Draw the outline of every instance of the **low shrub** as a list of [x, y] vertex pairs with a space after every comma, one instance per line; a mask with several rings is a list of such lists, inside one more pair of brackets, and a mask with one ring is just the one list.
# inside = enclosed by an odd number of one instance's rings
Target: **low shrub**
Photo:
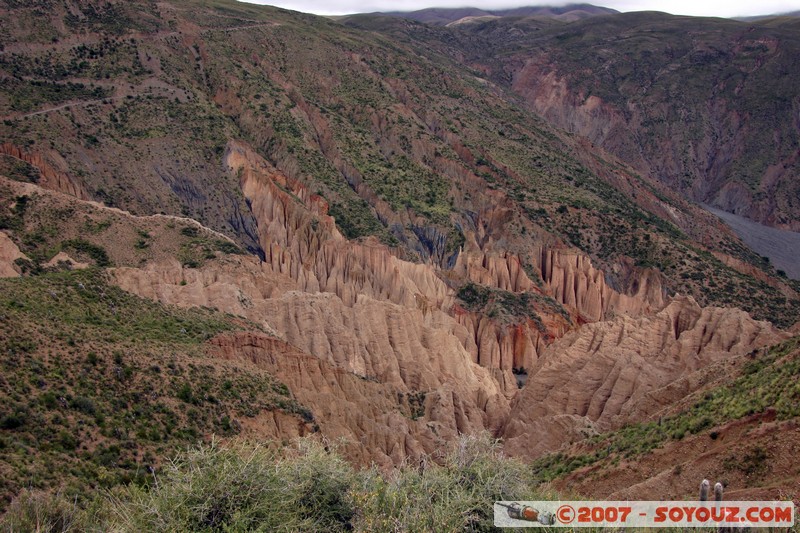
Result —
[[100, 495], [82, 511], [64, 496], [22, 493], [0, 521], [0, 530], [25, 531], [115, 531], [119, 532], [188, 531], [492, 531], [492, 502], [503, 499], [532, 500], [542, 495], [533, 493], [526, 468], [518, 461], [504, 457], [497, 442], [487, 435], [461, 437], [450, 452], [435, 463], [429, 456], [418, 465], [407, 465], [386, 475], [375, 468], [358, 471], [327, 445], [312, 439], [300, 439], [295, 446], [281, 449], [237, 441], [224, 445], [214, 442], [187, 452], [166, 465], [148, 487], [135, 484]]

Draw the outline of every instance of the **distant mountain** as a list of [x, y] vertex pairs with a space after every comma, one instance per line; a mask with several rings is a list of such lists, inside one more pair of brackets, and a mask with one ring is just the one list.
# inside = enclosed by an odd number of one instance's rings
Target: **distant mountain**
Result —
[[446, 25], [466, 18], [485, 17], [538, 17], [551, 18], [567, 22], [583, 19], [600, 15], [605, 15], [618, 13], [618, 11], [608, 8], [586, 4], [571, 4], [564, 6], [557, 7], [549, 6], [528, 6], [516, 8], [499, 10], [487, 10], [469, 7], [461, 8], [430, 8], [409, 12], [384, 12], [383, 15], [410, 19], [433, 25]]
[[777, 18], [788, 17], [800, 17], [800, 10], [794, 11], [767, 15], [763, 15], [746, 17], [736, 17], [736, 20], [745, 21], [756, 21], [760, 20]]
[[717, 18], [682, 17], [656, 12], [635, 12], [586, 19], [570, 23], [552, 23], [540, 18], [512, 18], [478, 19], [439, 30], [409, 26], [381, 29], [396, 36], [400, 32], [448, 54], [486, 76], [489, 80], [518, 94], [529, 108], [555, 125], [585, 137], [647, 174], [655, 177], [692, 199], [776, 228], [800, 231], [800, 158], [798, 148], [800, 125], [796, 118], [800, 97], [800, 73], [796, 60], [800, 55], [800, 18], [778, 17], [749, 22]]

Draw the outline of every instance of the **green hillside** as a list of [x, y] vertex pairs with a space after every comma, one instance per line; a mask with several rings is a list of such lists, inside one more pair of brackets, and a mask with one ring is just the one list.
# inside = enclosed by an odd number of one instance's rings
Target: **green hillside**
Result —
[[[452, 265], [466, 231], [478, 231], [479, 217], [500, 206], [512, 214], [505, 225], [490, 229], [504, 246], [524, 257], [532, 242], [557, 239], [584, 250], [610, 272], [618, 262], [662, 271], [667, 290], [693, 294], [701, 303], [738, 306], [786, 327], [798, 319], [798, 302], [782, 290], [775, 270], [671, 191], [602, 156], [523, 109], [515, 97], [415, 34], [384, 34], [346, 27], [330, 20], [261, 6], [223, 2], [159, 4], [144, 1], [111, 3], [82, 0], [80, 17], [55, 0], [42, 0], [33, 5], [5, 4], [4, 13], [13, 19], [0, 59], [1, 138], [24, 151], [42, 155], [84, 186], [91, 198], [141, 214], [161, 212], [189, 216], [234, 238], [252, 253], [263, 254], [252, 216], [235, 179], [221, 164], [228, 139], [245, 140], [278, 169], [324, 197], [347, 238], [375, 236], [413, 260], [430, 260], [443, 266]], [[724, 265], [709, 253], [715, 249], [762, 269], [772, 282], [759, 281]], [[4, 156], [6, 172], [21, 179], [33, 179], [17, 160]], [[681, 227], [667, 217], [669, 209], [685, 214]], [[630, 183], [636, 194], [619, 192], [619, 183]], [[613, 282], [622, 290], [630, 290], [623, 275]]]
[[203, 441], [208, 435], [233, 436], [241, 431], [241, 419], [255, 416], [266, 410], [281, 410], [301, 416], [311, 415], [290, 396], [286, 387], [263, 371], [219, 360], [208, 354], [203, 342], [220, 332], [256, 326], [211, 310], [170, 308], [135, 297], [106, 282], [103, 271], [94, 270], [57, 272], [11, 280], [0, 280], [0, 433], [0, 507], [4, 508], [20, 490], [59, 489], [66, 498], [77, 498], [82, 505], [95, 492], [128, 483], [150, 483], [153, 471], [179, 450]]
[[[689, 197], [770, 225], [798, 230], [798, 124], [793, 118], [798, 100], [797, 88], [800, 77], [795, 60], [800, 52], [800, 24], [794, 16], [753, 21], [674, 16], [655, 12], [633, 12], [613, 16], [595, 17], [565, 25], [548, 25], [535, 18], [506, 18], [460, 26], [425, 36], [427, 41], [442, 50], [459, 50], [466, 65], [487, 69], [491, 79], [519, 94], [534, 109], [558, 126], [587, 135], [594, 142], [644, 172], [655, 177]], [[564, 83], [566, 99], [547, 102], [547, 92], [554, 79]], [[599, 111], [581, 110], [591, 97], [600, 98], [604, 107]]]

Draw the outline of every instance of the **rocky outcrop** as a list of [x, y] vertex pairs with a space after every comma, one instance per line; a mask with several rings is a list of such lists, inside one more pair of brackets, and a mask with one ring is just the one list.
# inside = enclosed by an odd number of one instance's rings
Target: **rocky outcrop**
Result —
[[512, 324], [503, 324], [481, 314], [456, 311], [455, 315], [459, 323], [465, 328], [469, 335], [468, 341], [464, 341], [473, 355], [473, 361], [487, 368], [499, 369], [506, 372], [520, 369], [529, 368], [534, 365], [540, 354], [546, 347], [551, 339], [548, 335], [543, 333], [532, 324], [526, 321]]
[[[515, 73], [511, 88], [525, 99], [526, 103], [548, 120], [589, 139], [594, 143], [605, 146], [607, 142], [614, 142], [617, 138], [628, 139], [630, 133], [626, 131], [626, 121], [622, 113], [607, 104], [598, 96], [591, 95], [583, 99], [570, 86], [566, 77], [562, 75], [544, 59], [529, 58], [525, 61]], [[626, 161], [641, 168], [645, 164], [640, 154], [631, 154], [632, 158]], [[606, 147], [613, 152], [616, 146]]]
[[476, 246], [474, 250], [460, 254], [452, 270], [453, 273], [477, 283], [511, 292], [519, 292], [532, 290], [538, 288], [528, 276], [519, 257], [506, 251], [495, 254], [482, 253]]
[[[271, 271], [291, 277], [303, 292], [330, 292], [338, 298], [302, 298], [295, 294], [273, 301], [267, 315], [273, 317], [272, 327], [304, 350], [350, 370], [395, 382], [400, 372], [389, 373], [383, 366], [373, 368], [376, 353], [391, 354], [388, 361], [409, 361], [408, 356], [383, 340], [388, 330], [417, 331], [408, 338], [413, 353], [424, 354], [431, 348], [419, 339], [431, 339], [440, 334], [419, 330], [419, 324], [445, 331], [460, 343], [447, 342], [439, 357], [468, 353], [471, 361], [491, 370], [502, 394], [511, 398], [518, 388], [510, 370], [532, 367], [545, 347], [572, 327], [569, 319], [552, 310], [542, 314], [542, 322], [503, 324], [484, 316], [463, 312], [454, 305], [453, 293], [431, 264], [414, 264], [397, 258], [384, 246], [374, 242], [349, 242], [340, 235], [323, 199], [310, 193], [303, 185], [281, 173], [242, 142], [230, 142], [224, 160], [230, 171], [238, 173], [244, 194], [258, 223], [259, 238]], [[474, 230], [465, 230], [465, 246], [446, 276], [454, 280], [467, 280], [513, 293], [532, 291], [564, 305], [579, 323], [599, 321], [616, 314], [640, 314], [654, 312], [667, 303], [658, 278], [645, 272], [633, 284], [633, 295], [618, 293], [607, 284], [603, 273], [593, 267], [588, 257], [570, 249], [541, 245], [531, 250], [530, 272], [542, 275], [542, 287], [532, 281], [519, 256], [501, 249], [492, 237], [512, 215], [508, 209], [487, 206], [485, 214], [476, 218]], [[389, 301], [406, 309], [384, 307], [375, 301]], [[380, 323], [380, 327], [354, 327], [363, 320], [365, 324]]]
[[[576, 311], [576, 317], [582, 322], [595, 322], [617, 314], [629, 314], [633, 315], [654, 312], [664, 307], [669, 300], [657, 271], [628, 268], [625, 274], [628, 292], [607, 284], [605, 273], [594, 267], [589, 256], [575, 249], [566, 247], [555, 242], [547, 243], [542, 242], [526, 249], [528, 260], [527, 271], [523, 261], [518, 255], [503, 249], [491, 235], [479, 225], [479, 232], [465, 232], [466, 242], [463, 250], [449, 273], [473, 282], [511, 292], [532, 291], [550, 296], [563, 305]], [[625, 265], [619, 265], [615, 274], [622, 275]]]
[[274, 272], [285, 274], [296, 280], [303, 290], [333, 292], [349, 305], [354, 303], [360, 294], [412, 307], [419, 306], [445, 307], [451, 300], [448, 289], [430, 266], [402, 261], [390, 253], [387, 247], [376, 242], [362, 243], [349, 242], [340, 235], [332, 218], [327, 215], [327, 204], [321, 197], [311, 194], [299, 183], [289, 179], [241, 143], [230, 143], [224, 162], [233, 171], [239, 173], [243, 192], [257, 221], [261, 245]]
[[629, 294], [612, 288], [603, 272], [593, 266], [590, 258], [581, 252], [556, 244], [540, 244], [526, 250], [527, 262], [518, 255], [502, 249], [489, 233], [494, 225], [477, 224], [478, 231], [465, 231], [465, 244], [452, 269], [445, 273], [449, 278], [463, 280], [513, 293], [529, 292], [546, 300], [551, 298], [554, 305], [536, 307], [541, 323], [517, 321], [513, 324], [502, 324], [484, 315], [457, 309], [453, 311], [454, 316], [467, 328], [477, 347], [475, 361], [484, 366], [506, 370], [531, 367], [545, 347], [577, 325], [604, 320], [619, 314], [635, 315], [653, 313], [664, 307], [669, 301], [658, 274], [648, 270], [619, 268], [618, 277], [625, 277], [625, 284], [630, 290]]
[[[475, 348], [466, 329], [440, 310], [403, 306], [362, 296], [350, 306], [333, 293], [305, 293], [286, 277], [269, 272], [267, 265], [259, 265], [250, 259], [230, 258], [223, 262], [200, 269], [183, 268], [178, 262], [151, 265], [144, 269], [118, 268], [110, 270], [115, 282], [125, 290], [166, 303], [190, 306], [208, 306], [250, 318], [306, 353], [353, 374], [406, 390], [433, 391], [445, 386], [457, 392], [461, 402], [477, 412], [482, 412], [481, 425], [497, 427], [508, 410], [508, 399], [490, 371], [473, 363]], [[513, 379], [508, 375], [509, 391], [516, 391], [510, 385]]]
[[265, 327], [270, 328], [268, 309], [264, 304], [268, 299], [279, 296], [287, 291], [297, 289], [297, 285], [288, 277], [275, 274], [256, 258], [245, 256], [227, 256], [197, 269], [185, 267], [178, 261], [174, 259], [148, 264], [144, 268], [122, 267], [109, 269], [112, 281], [123, 289], [135, 294], [167, 304], [185, 307], [211, 307], [249, 318]]
[[570, 249], [548, 248], [540, 246], [533, 249], [532, 256], [540, 261], [535, 265], [541, 272], [541, 276], [553, 296], [559, 303], [577, 310], [583, 322], [596, 322], [617, 314], [638, 315], [650, 313], [661, 309], [668, 300], [658, 277], [653, 272], [644, 271], [632, 284], [633, 294], [629, 295], [616, 291], [607, 284], [604, 273], [593, 266], [588, 256]]
[[[469, 336], [464, 343], [472, 355], [473, 361], [485, 367], [508, 371], [532, 366], [539, 354], [554, 336], [560, 336], [569, 326], [562, 320], [560, 324], [551, 323], [544, 333], [534, 323], [522, 320], [509, 324], [499, 322], [481, 313], [470, 312], [457, 306], [452, 312], [457, 321], [465, 328]], [[528, 276], [519, 257], [508, 252], [493, 253], [480, 251], [474, 244], [458, 256], [454, 266], [448, 275], [460, 279], [514, 293], [529, 291], [540, 293], [544, 293]], [[467, 238], [474, 243], [475, 237], [469, 233]]]
[[446, 382], [454, 383], [456, 387], [474, 391], [481, 390], [482, 398], [475, 398], [474, 403], [484, 405], [488, 398], [496, 398], [500, 392], [485, 369], [472, 364], [472, 358], [460, 341], [467, 336], [452, 318], [437, 310], [426, 313], [422, 311], [368, 298], [361, 298], [351, 306], [347, 306], [335, 295], [325, 293], [309, 294], [287, 293], [281, 298], [266, 302], [269, 319], [275, 329], [283, 333], [290, 342], [305, 351], [359, 375], [411, 389], [428, 390], [436, 388]]
[[236, 333], [218, 336], [211, 341], [220, 357], [231, 359], [245, 359], [267, 370], [288, 386], [296, 399], [313, 413], [313, 420], [322, 435], [332, 441], [341, 443], [344, 455], [361, 464], [375, 464], [386, 467], [418, 459], [423, 454], [434, 454], [460, 433], [471, 433], [483, 429], [483, 414], [454, 388], [453, 383], [435, 390], [413, 390], [361, 377], [316, 357], [311, 356], [280, 340], [256, 333]]
[[23, 161], [36, 168], [40, 174], [38, 183], [41, 187], [71, 195], [83, 200], [89, 200], [91, 196], [79, 180], [62, 170], [57, 169], [48, 159], [55, 159], [61, 162], [61, 168], [67, 166], [57, 153], [49, 154], [50, 158], [37, 153], [27, 152], [10, 143], [2, 143], [0, 147], [0, 153]]
[[604, 431], [619, 427], [636, 412], [638, 418], [654, 412], [685, 396], [689, 391], [677, 389], [671, 398], [659, 391], [680, 378], [714, 362], [749, 352], [756, 348], [777, 342], [786, 336], [768, 323], [755, 321], [738, 309], [702, 308], [690, 298], [677, 298], [661, 311], [649, 317], [620, 316], [611, 321], [589, 324], [568, 334], [548, 348], [530, 372], [527, 385], [515, 401], [503, 432], [509, 452], [534, 457], [599, 430]]
[[0, 278], [15, 277], [21, 276], [19, 270], [14, 263], [18, 259], [27, 259], [27, 257], [21, 252], [17, 246], [4, 232], [0, 231]]

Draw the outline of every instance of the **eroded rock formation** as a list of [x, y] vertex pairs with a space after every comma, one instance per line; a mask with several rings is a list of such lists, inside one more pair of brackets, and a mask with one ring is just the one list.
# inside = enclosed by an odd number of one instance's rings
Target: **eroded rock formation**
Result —
[[[479, 221], [475, 231], [465, 230], [465, 244], [451, 269], [404, 261], [376, 241], [354, 242], [342, 238], [323, 200], [270, 166], [240, 142], [230, 145], [225, 162], [237, 174], [256, 221], [266, 260], [240, 255], [220, 255], [197, 268], [189, 268], [173, 258], [156, 259], [142, 266], [122, 266], [108, 270], [113, 281], [128, 291], [169, 304], [213, 307], [251, 319], [262, 326], [265, 333], [245, 332], [217, 337], [213, 342], [222, 357], [245, 359], [271, 370], [313, 414], [314, 421], [305, 426], [286, 420], [288, 436], [319, 429], [327, 438], [345, 438], [347, 454], [356, 461], [390, 465], [432, 453], [458, 434], [487, 430], [506, 439], [508, 452], [532, 457], [593, 432], [614, 427], [629, 419], [646, 417], [700, 386], [686, 377], [706, 365], [778, 340], [781, 333], [735, 309], [700, 308], [691, 298], [667, 299], [656, 274], [634, 272], [629, 295], [616, 291], [584, 255], [561, 246], [541, 244], [527, 251], [526, 259], [501, 247], [497, 228]], [[464, 308], [454, 294], [467, 281], [509, 295], [531, 294], [537, 298], [536, 314], [495, 317]], [[516, 374], [527, 374], [527, 383], [520, 390]], [[278, 432], [281, 421], [263, 421]], [[91, 203], [92, 209], [122, 212]], [[28, 192], [36, 186], [20, 183]]]
[[557, 301], [578, 311], [582, 320], [586, 322], [596, 322], [616, 314], [642, 315], [656, 311], [664, 306], [667, 300], [658, 277], [646, 271], [634, 283], [635, 293], [631, 295], [623, 294], [614, 290], [606, 282], [604, 273], [594, 267], [587, 256], [573, 250], [553, 248], [536, 247], [532, 256], [541, 259], [536, 266], [540, 269], [542, 277]]
[[321, 197], [309, 193], [303, 185], [285, 176], [241, 143], [231, 143], [225, 157], [225, 163], [231, 171], [239, 173], [242, 189], [258, 222], [258, 231], [266, 259], [274, 271], [288, 275], [299, 283], [303, 290], [332, 292], [348, 304], [354, 303], [359, 295], [385, 299], [408, 306], [416, 306], [423, 301], [441, 308], [450, 302], [447, 288], [431, 267], [400, 260], [391, 254], [386, 246], [375, 243], [356, 243], [345, 240], [336, 228], [333, 219], [327, 215], [327, 204]]
[[777, 342], [786, 336], [768, 323], [754, 320], [741, 310], [725, 308], [702, 308], [690, 297], [678, 297], [656, 315], [641, 317], [619, 316], [613, 320], [589, 324], [566, 335], [547, 349], [531, 372], [526, 386], [515, 401], [503, 432], [509, 452], [533, 457], [557, 449], [564, 443], [578, 440], [595, 431], [604, 431], [619, 427], [636, 414], [638, 418], [654, 413], [686, 395], [690, 390], [674, 390], [672, 395], [661, 393], [663, 388], [681, 378], [714, 362], [749, 352], [756, 348]]
[[18, 277], [20, 274], [19, 270], [14, 263], [18, 259], [26, 259], [26, 256], [22, 253], [14, 242], [4, 233], [0, 231], [0, 277]]
[[287, 343], [262, 334], [240, 333], [220, 336], [212, 340], [221, 357], [246, 359], [268, 370], [289, 387], [295, 397], [313, 412], [314, 420], [325, 437], [335, 442], [340, 441], [346, 455], [362, 464], [374, 463], [386, 467], [418, 459], [423, 454], [434, 455], [460, 433], [471, 433], [485, 428], [485, 414], [468, 398], [463, 397], [463, 390], [458, 383], [450, 382], [433, 391], [417, 391], [362, 377], [303, 352]]
[[22, 161], [36, 168], [39, 172], [38, 184], [44, 188], [60, 192], [74, 196], [82, 200], [89, 200], [91, 196], [79, 180], [64, 171], [57, 168], [49, 160], [59, 161], [62, 168], [66, 168], [67, 164], [56, 152], [52, 151], [46, 157], [41, 154], [28, 152], [10, 143], [2, 143], [0, 147], [0, 154], [9, 156]]

